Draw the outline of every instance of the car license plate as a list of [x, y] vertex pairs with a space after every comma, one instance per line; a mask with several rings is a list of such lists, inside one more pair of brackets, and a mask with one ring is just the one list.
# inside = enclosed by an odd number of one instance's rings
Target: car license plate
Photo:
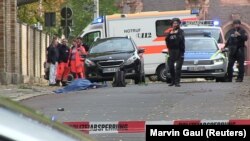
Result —
[[203, 66], [197, 66], [193, 67], [188, 67], [187, 70], [190, 71], [204, 71], [205, 69], [205, 67]]
[[115, 72], [119, 69], [117, 68], [104, 68], [103, 71], [103, 73], [110, 73]]

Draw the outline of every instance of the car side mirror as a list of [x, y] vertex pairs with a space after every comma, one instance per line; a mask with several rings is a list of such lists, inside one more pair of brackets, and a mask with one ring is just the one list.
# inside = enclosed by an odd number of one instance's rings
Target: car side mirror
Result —
[[139, 53], [144, 53], [145, 52], [145, 48], [138, 48], [138, 53], [141, 54]]
[[163, 49], [162, 52], [164, 54], [168, 54], [168, 49]]

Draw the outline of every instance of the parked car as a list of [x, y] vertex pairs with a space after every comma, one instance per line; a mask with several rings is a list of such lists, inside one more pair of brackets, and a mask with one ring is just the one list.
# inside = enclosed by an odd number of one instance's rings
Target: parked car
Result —
[[0, 140], [3, 141], [93, 141], [89, 136], [70, 127], [56, 121], [51, 121], [51, 119], [40, 114], [32, 109], [26, 107], [16, 102], [10, 100], [6, 98], [0, 97]]
[[112, 81], [114, 78], [116, 73], [120, 71], [124, 72], [124, 79], [133, 79], [136, 85], [137, 84], [138, 84], [144, 81], [145, 81], [144, 66], [144, 62], [143, 57], [144, 49], [142, 48], [138, 48], [133, 40], [129, 37], [111, 37], [109, 38], [99, 39], [93, 43], [85, 60], [86, 76], [86, 78], [92, 81], [98, 82], [105, 81]]
[[201, 20], [197, 21], [184, 21], [181, 28], [183, 29], [186, 38], [187, 37], [192, 36], [192, 37], [196, 36], [197, 37], [201, 37], [205, 35], [204, 33], [206, 33], [210, 34], [210, 36], [214, 38], [218, 44], [219, 48], [224, 48], [225, 42], [226, 42], [225, 40], [223, 31], [219, 25], [220, 24], [219, 21], [207, 20]]
[[[220, 82], [225, 80], [225, 77], [227, 70], [228, 63], [227, 50], [220, 50], [217, 43], [215, 39], [210, 37], [187, 37], [185, 38], [185, 42], [186, 50], [184, 56], [184, 60], [182, 68], [182, 77], [185, 78], [199, 78], [212, 79], [216, 79], [216, 82]], [[167, 76], [170, 76], [166, 71], [168, 72], [168, 68], [166, 65], [166, 69], [162, 70], [162, 74], [160, 77], [161, 80], [164, 81], [168, 78], [167, 81], [168, 81], [172, 80]], [[163, 49], [163, 53], [167, 53], [167, 51]], [[165, 56], [168, 57], [168, 55]]]

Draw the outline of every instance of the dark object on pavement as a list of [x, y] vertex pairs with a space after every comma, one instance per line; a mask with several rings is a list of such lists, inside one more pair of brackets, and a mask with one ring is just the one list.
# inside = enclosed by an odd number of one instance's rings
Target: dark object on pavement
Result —
[[64, 111], [64, 108], [57, 108], [57, 111]]

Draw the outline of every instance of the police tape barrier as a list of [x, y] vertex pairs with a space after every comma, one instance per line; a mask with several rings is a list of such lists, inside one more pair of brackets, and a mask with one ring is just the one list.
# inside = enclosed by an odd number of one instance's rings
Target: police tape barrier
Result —
[[145, 132], [145, 121], [119, 121], [115, 122], [63, 122], [66, 124], [78, 130], [88, 134], [96, 134], [105, 133], [103, 134], [110, 133], [138, 133]]
[[125, 121], [105, 122], [90, 122], [86, 121], [70, 122], [64, 122], [64, 124], [68, 125], [74, 128], [87, 134], [101, 134], [114, 133], [112, 134], [121, 133], [144, 133], [146, 130], [146, 125], [250, 125], [250, 119], [233, 119], [229, 120], [184, 120], [164, 121]]

